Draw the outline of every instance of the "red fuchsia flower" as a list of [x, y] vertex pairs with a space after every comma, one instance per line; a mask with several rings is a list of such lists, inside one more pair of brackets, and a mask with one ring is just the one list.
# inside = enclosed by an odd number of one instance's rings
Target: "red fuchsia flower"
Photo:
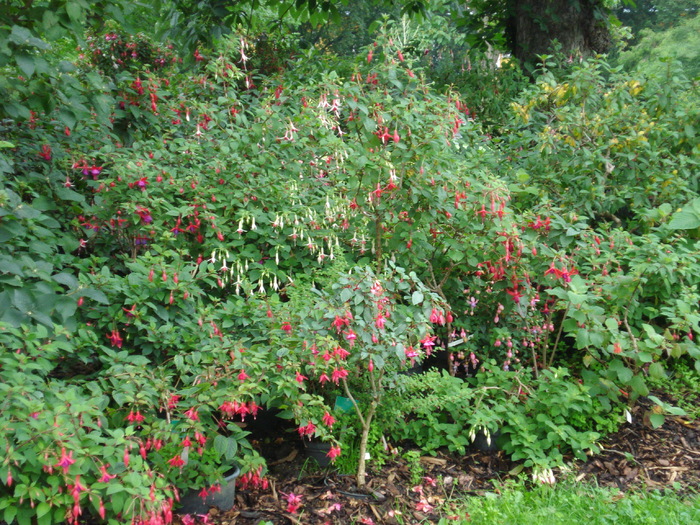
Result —
[[325, 373], [324, 373], [319, 377], [319, 381], [322, 385], [329, 381], [331, 381], [330, 380], [329, 376]]
[[287, 507], [286, 509], [288, 513], [295, 514], [301, 505], [302, 497], [301, 495], [297, 495], [293, 493], [283, 494], [287, 502]]
[[515, 287], [511, 289], [506, 289], [506, 293], [508, 293], [513, 299], [514, 303], [519, 303], [522, 296], [520, 292], [517, 287]]
[[436, 487], [437, 485], [437, 480], [428, 476], [424, 476], [423, 478], [424, 482], [428, 484], [433, 487]]
[[241, 370], [237, 377], [239, 381], [244, 381], [250, 378], [244, 370]]
[[72, 449], [67, 455], [66, 452], [65, 447], [62, 447], [61, 454], [62, 454], [60, 459], [55, 465], [56, 467], [60, 467], [64, 470], [64, 474], [67, 474], [70, 467], [75, 461], [73, 458], [73, 453]]
[[332, 460], [330, 461], [335, 461], [336, 458], [341, 455], [341, 448], [337, 446], [332, 446], [329, 451], [326, 455]]
[[130, 318], [135, 317], [136, 313], [136, 305], [132, 305], [132, 307], [128, 309], [124, 307], [121, 309], [125, 312], [126, 316]]
[[432, 347], [434, 347], [437, 336], [426, 335], [420, 342], [425, 349], [428, 354], [432, 351]]
[[172, 410], [176, 408], [178, 404], [180, 399], [180, 395], [171, 395], [168, 401], [168, 409]]
[[434, 510], [434, 506], [428, 503], [427, 499], [422, 498], [416, 505], [416, 509], [420, 512], [430, 513]]
[[304, 380], [308, 379], [308, 378], [297, 371], [295, 379], [298, 383], [303, 384]]
[[316, 430], [316, 427], [310, 420], [307, 425], [298, 427], [298, 432], [300, 436], [300, 437], [309, 436], [309, 437], [313, 436]]
[[334, 320], [331, 324], [336, 330], [339, 334], [341, 332], [343, 327], [345, 326], [349, 326], [350, 322], [350, 319], [336, 315]]
[[179, 468], [185, 465], [185, 463], [181, 455], [176, 455], [171, 458], [168, 462], [172, 467], [176, 467]]
[[116, 475], [112, 475], [107, 472], [107, 466], [109, 465], [103, 465], [99, 468], [102, 474], [98, 481], [102, 483], [108, 483], [112, 479], [116, 477]]
[[140, 217], [142, 223], [145, 224], [149, 224], [153, 222], [153, 219], [151, 215], [149, 210], [147, 208], [139, 207], [136, 211], [135, 213]]
[[446, 321], [443, 312], [437, 309], [438, 308], [433, 308], [429, 319], [431, 323], [440, 325], [444, 325]]
[[116, 347], [118, 348], [122, 348], [123, 340], [120, 335], [119, 331], [115, 329], [107, 337], [110, 341], [111, 345]]
[[341, 347], [336, 347], [334, 351], [334, 355], [338, 357], [339, 359], [343, 360], [347, 359], [347, 358], [350, 354], [348, 351]]
[[11, 487], [13, 483], [13, 480], [12, 473], [11, 469], [8, 469], [6, 480], [6, 485], [9, 487]]
[[50, 146], [48, 145], [42, 145], [41, 151], [40, 151], [38, 155], [42, 158], [47, 161], [50, 161], [52, 158], [52, 150]]
[[349, 343], [352, 348], [357, 337], [357, 335], [352, 330], [348, 330], [350, 331], [345, 332], [345, 337], [346, 339]]
[[292, 331], [292, 327], [290, 322], [284, 322], [280, 328], [288, 334], [290, 334]]
[[346, 378], [348, 375], [348, 371], [342, 368], [338, 369], [333, 370], [331, 377], [334, 383], [338, 384], [340, 380]]
[[184, 415], [193, 421], [199, 421], [199, 417], [198, 412], [196, 408], [193, 407], [186, 411], [185, 411]]
[[619, 342], [615, 342], [613, 346], [613, 351], [615, 354], [619, 354], [622, 353], [622, 349], [620, 344]]
[[326, 411], [322, 419], [323, 423], [330, 428], [332, 428], [336, 420], [335, 419], [330, 413]]
[[375, 325], [377, 329], [382, 330], [384, 327], [386, 322], [386, 318], [384, 316], [382, 312], [379, 312], [375, 319]]
[[140, 423], [144, 421], [145, 417], [138, 410], [134, 413], [132, 409], [126, 417], [126, 420], [130, 423]]

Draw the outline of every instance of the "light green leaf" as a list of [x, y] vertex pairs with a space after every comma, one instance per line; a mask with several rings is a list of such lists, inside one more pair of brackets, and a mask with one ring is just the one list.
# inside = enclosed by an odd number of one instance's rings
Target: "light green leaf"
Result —
[[422, 292], [417, 290], [418, 291], [413, 292], [412, 297], [412, 303], [413, 305], [417, 305], [422, 303], [424, 299], [424, 296]]

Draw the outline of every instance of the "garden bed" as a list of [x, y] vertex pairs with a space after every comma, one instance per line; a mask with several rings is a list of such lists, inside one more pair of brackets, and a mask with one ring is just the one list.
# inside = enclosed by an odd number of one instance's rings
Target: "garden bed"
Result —
[[[416, 464], [399, 455], [379, 470], [370, 468], [367, 489], [363, 497], [348, 495], [357, 491], [353, 486], [353, 479], [328, 470], [310, 469], [300, 449], [290, 447], [285, 450], [287, 456], [272, 461], [270, 467], [270, 489], [263, 492], [238, 491], [235, 509], [229, 512], [209, 514], [209, 524], [257, 524], [264, 521], [281, 524], [363, 523], [412, 523], [418, 520], [437, 521], [438, 517], [460, 516], [459, 509], [451, 509], [450, 501], [458, 500], [460, 495], [483, 495], [490, 492], [499, 492], [503, 482], [517, 477], [520, 471], [518, 464], [511, 461], [501, 452], [470, 451], [461, 457], [442, 454], [420, 457], [420, 482], [416, 483]], [[632, 423], [625, 423], [618, 432], [607, 437], [602, 443], [603, 451], [584, 464], [578, 463], [572, 473], [558, 472], [556, 477], [593, 482], [601, 486], [618, 488], [622, 490], [673, 489], [682, 493], [691, 493], [700, 489], [700, 422], [678, 417], [668, 417], [663, 427], [654, 429], [645, 421], [645, 415], [651, 408], [651, 403], [642, 401], [632, 411]], [[288, 494], [301, 495], [301, 505], [295, 515], [286, 511]]]

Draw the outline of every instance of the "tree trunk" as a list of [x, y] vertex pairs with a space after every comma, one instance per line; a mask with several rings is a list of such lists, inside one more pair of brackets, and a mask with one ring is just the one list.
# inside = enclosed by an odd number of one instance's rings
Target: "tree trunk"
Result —
[[554, 39], [560, 43], [560, 51], [574, 59], [598, 53], [606, 52], [611, 42], [606, 17], [606, 11], [600, 0], [511, 0], [513, 50], [515, 55], [527, 69], [539, 63], [537, 55], [551, 54], [557, 49], [553, 44]]

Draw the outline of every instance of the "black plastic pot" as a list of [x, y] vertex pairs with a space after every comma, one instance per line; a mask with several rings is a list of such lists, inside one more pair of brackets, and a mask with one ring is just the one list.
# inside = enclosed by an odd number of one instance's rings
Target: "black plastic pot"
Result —
[[179, 514], [197, 514], [206, 515], [211, 507], [215, 507], [222, 511], [228, 511], [233, 507], [235, 500], [236, 480], [240, 473], [239, 466], [234, 466], [225, 477], [221, 485], [221, 490], [204, 498], [200, 496], [198, 491], [190, 490], [181, 500], [181, 508], [176, 511]]
[[319, 441], [313, 441], [304, 444], [304, 448], [306, 457], [314, 459], [320, 467], [327, 467], [331, 465], [331, 460], [328, 456], [331, 447], [330, 443], [327, 443]]

